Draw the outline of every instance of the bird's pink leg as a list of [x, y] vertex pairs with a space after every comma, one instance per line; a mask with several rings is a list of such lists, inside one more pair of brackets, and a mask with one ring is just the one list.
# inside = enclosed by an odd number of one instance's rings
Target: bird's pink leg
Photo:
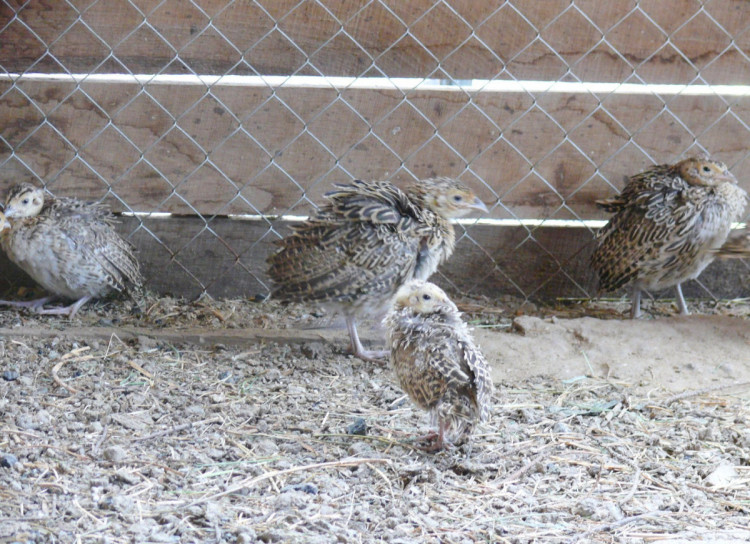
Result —
[[354, 317], [347, 316], [346, 322], [351, 342], [351, 353], [356, 357], [369, 362], [384, 363], [389, 354], [389, 351], [375, 351], [365, 350], [359, 338]]
[[632, 289], [632, 294], [631, 319], [638, 319], [641, 315], [640, 305], [641, 299], [641, 290], [638, 286], [634, 285]]
[[49, 296], [29, 301], [8, 301], [0, 300], [0, 305], [23, 308], [28, 308], [33, 311], [38, 312], [40, 308], [42, 308], [44, 304], [58, 297], [54, 296]]
[[93, 297], [87, 295], [70, 305], [65, 307], [43, 308], [36, 310], [37, 313], [47, 315], [66, 315], [70, 318], [72, 318], [82, 306]]
[[425, 441], [429, 443], [424, 446], [417, 446], [417, 448], [423, 451], [433, 453], [445, 449], [449, 444], [445, 441], [444, 437], [447, 426], [446, 422], [440, 421], [437, 433], [433, 431], [419, 438], [419, 441]]
[[677, 298], [677, 303], [679, 311], [681, 315], [689, 315], [690, 313], [688, 309], [682, 292], [681, 285], [679, 282], [676, 286]]

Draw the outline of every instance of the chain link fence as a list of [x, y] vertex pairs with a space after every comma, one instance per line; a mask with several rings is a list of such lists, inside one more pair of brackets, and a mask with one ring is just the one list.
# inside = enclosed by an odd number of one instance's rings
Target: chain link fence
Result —
[[[269, 292], [263, 261], [294, 216], [306, 216], [332, 183], [358, 178], [404, 181], [440, 174], [464, 179], [492, 208], [489, 218], [463, 222], [455, 259], [440, 271], [442, 282], [465, 294], [513, 295], [524, 299], [592, 296], [586, 264], [595, 230], [604, 218], [592, 203], [621, 189], [625, 176], [687, 154], [707, 154], [725, 161], [745, 186], [750, 114], [750, 23], [745, 2], [722, 0], [704, 2], [494, 1], [253, 1], [102, 0], [46, 2], [1, 0], [0, 7], [0, 182], [3, 188], [27, 178], [59, 195], [105, 200], [123, 216], [123, 230], [139, 248], [146, 275], [155, 289], [189, 295], [235, 296]], [[725, 279], [694, 288], [693, 295], [732, 294]]]

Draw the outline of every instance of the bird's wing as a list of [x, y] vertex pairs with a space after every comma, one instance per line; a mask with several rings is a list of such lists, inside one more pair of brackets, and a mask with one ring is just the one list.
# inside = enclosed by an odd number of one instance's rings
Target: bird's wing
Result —
[[39, 215], [52, 217], [56, 220], [62, 220], [89, 222], [102, 222], [110, 224], [117, 223], [109, 207], [100, 203], [82, 201], [72, 198], [57, 198], [48, 196]]
[[115, 289], [119, 291], [124, 289], [128, 283], [138, 287], [143, 283], [133, 246], [118, 235], [109, 223], [99, 220], [85, 222], [73, 212], [55, 222], [56, 228], [67, 240], [72, 252], [80, 255], [82, 266], [97, 264], [106, 277], [109, 284]]
[[434, 331], [431, 340], [433, 346], [430, 350], [428, 363], [433, 372], [437, 373], [446, 383], [447, 388], [463, 391], [472, 398], [479, 409], [481, 421], [485, 421], [489, 415], [490, 398], [492, 393], [492, 381], [486, 361], [482, 353], [467, 336], [465, 331], [458, 331], [450, 325], [441, 326]]
[[695, 227], [695, 223], [701, 216], [695, 211], [696, 203], [687, 197], [685, 183], [671, 178], [664, 180], [635, 176], [619, 196], [606, 201], [610, 211], [617, 212], [597, 235], [597, 247], [592, 256], [591, 264], [599, 275], [600, 287], [604, 290], [614, 290], [626, 284], [638, 275], [644, 263], [657, 258], [666, 250], [672, 253], [696, 251], [692, 239], [685, 234]]
[[388, 293], [396, 286], [412, 275], [422, 240], [429, 229], [420, 219], [417, 210], [405, 194], [390, 184], [358, 182], [352, 185], [342, 186], [327, 195], [330, 201], [310, 220], [294, 228], [294, 233], [281, 241], [282, 249], [269, 257], [269, 274], [278, 286], [273, 296], [282, 300], [352, 301], [364, 294]]
[[493, 386], [489, 368], [482, 352], [473, 342], [465, 341], [461, 341], [462, 365], [466, 366], [472, 376], [472, 380], [477, 392], [477, 401], [480, 411], [480, 421], [486, 421], [489, 417], [490, 402]]
[[414, 268], [419, 246], [419, 240], [404, 235], [386, 227], [366, 224], [345, 225], [311, 225], [309, 229], [299, 230], [286, 240], [284, 248], [270, 258], [269, 274], [278, 286], [273, 297], [286, 300], [350, 301], [365, 293], [389, 292], [390, 288], [410, 276]]
[[336, 185], [336, 189], [324, 195], [329, 199], [329, 204], [320, 209], [317, 219], [324, 221], [359, 221], [376, 224], [399, 224], [406, 220], [421, 218], [421, 212], [404, 192], [388, 182], [367, 182], [356, 180], [350, 184], [342, 185]]

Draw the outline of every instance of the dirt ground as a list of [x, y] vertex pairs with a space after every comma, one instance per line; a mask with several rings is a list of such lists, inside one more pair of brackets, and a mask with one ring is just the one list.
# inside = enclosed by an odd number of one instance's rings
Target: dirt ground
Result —
[[[427, 431], [427, 418], [399, 391], [388, 368], [356, 360], [345, 354], [346, 334], [332, 317], [310, 308], [240, 301], [186, 303], [164, 298], [141, 302], [109, 301], [89, 306], [72, 320], [0, 310], [0, 542], [180, 542], [398, 542], [515, 542], [720, 543], [749, 541], [750, 479], [750, 327], [746, 302], [691, 304], [697, 315], [673, 318], [670, 303], [648, 304], [644, 320], [621, 319], [627, 303], [567, 303], [551, 309], [511, 303], [498, 308], [483, 301], [459, 301], [492, 367], [496, 386], [492, 416], [469, 445], [432, 455], [413, 448], [414, 438]], [[380, 344], [383, 331], [363, 328], [364, 340]]]

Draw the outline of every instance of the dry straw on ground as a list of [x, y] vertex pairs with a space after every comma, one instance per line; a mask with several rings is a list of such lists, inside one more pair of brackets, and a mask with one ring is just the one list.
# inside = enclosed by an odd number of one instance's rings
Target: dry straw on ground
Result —
[[[426, 419], [399, 391], [389, 370], [355, 360], [304, 329], [305, 342], [293, 344], [242, 342], [229, 346], [179, 344], [179, 330], [212, 329], [299, 325], [312, 319], [304, 309], [236, 302], [184, 304], [164, 299], [151, 301], [145, 312], [122, 313], [122, 305], [97, 305], [72, 322], [3, 311], [0, 322], [7, 334], [0, 343], [3, 377], [0, 381], [0, 453], [0, 496], [0, 541], [39, 542], [620, 542], [635, 543], [717, 539], [747, 541], [750, 504], [750, 404], [747, 384], [681, 396], [653, 385], [649, 390], [620, 381], [583, 376], [561, 381], [550, 367], [548, 375], [498, 383], [491, 422], [480, 427], [472, 446], [433, 455], [412, 448], [412, 439], [426, 428]], [[515, 334], [496, 313], [475, 312], [470, 318], [502, 336]], [[154, 336], [114, 335], [110, 331], [134, 325], [154, 328]], [[367, 425], [367, 435], [347, 434], [362, 417]], [[43, 326], [57, 329], [34, 338], [25, 333]]]

